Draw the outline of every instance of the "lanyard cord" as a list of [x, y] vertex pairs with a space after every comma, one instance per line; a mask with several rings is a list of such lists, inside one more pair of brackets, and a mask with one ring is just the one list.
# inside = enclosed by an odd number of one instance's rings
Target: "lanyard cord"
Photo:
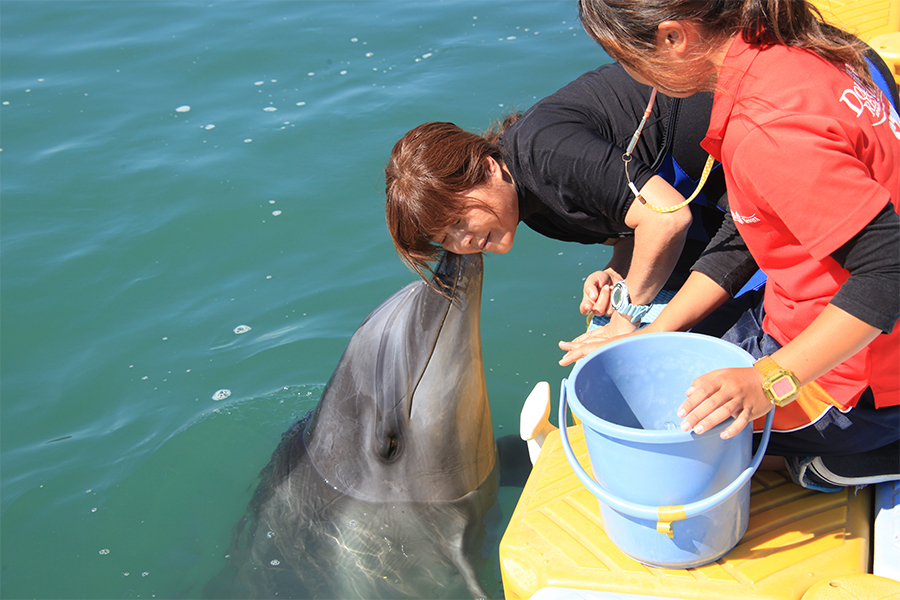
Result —
[[628, 185], [637, 200], [652, 211], [663, 214], [674, 212], [685, 206], [695, 199], [704, 185], [714, 165], [714, 158], [710, 155], [707, 160], [697, 187], [690, 197], [683, 202], [673, 206], [666, 207], [656, 206], [649, 203], [642, 196], [632, 181], [628, 172], [628, 164], [632, 159], [632, 154], [654, 105], [657, 93], [656, 88], [653, 88], [648, 103], [641, 120], [635, 132], [630, 141], [623, 158]]
[[[625, 162], [625, 168], [630, 188], [635, 195], [635, 199], [641, 202], [645, 206], [656, 213], [666, 214], [674, 212], [686, 206], [697, 197], [704, 185], [714, 165], [714, 158], [709, 155], [696, 188], [689, 198], [682, 202], [676, 205], [666, 207], [653, 205], [647, 202], [645, 198], [640, 194], [631, 180], [628, 174], [627, 166], [630, 161], [630, 156]], [[623, 160], [625, 159], [625, 155], [623, 155]]]

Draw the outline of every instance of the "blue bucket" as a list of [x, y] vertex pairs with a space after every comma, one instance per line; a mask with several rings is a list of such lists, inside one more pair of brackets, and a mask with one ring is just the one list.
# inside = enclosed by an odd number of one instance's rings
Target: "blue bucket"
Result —
[[[718, 436], [732, 422], [732, 418], [700, 435], [682, 431], [676, 412], [694, 378], [717, 369], [752, 366], [754, 358], [739, 347], [712, 337], [688, 333], [660, 333], [634, 336], [608, 344], [583, 358], [562, 385], [559, 417], [561, 441], [569, 463], [582, 483], [598, 498], [604, 530], [619, 549], [643, 564], [667, 568], [690, 568], [713, 562], [730, 551], [745, 534], [749, 516], [750, 479], [762, 459], [768, 442], [774, 410], [769, 412], [759, 450], [752, 458], [752, 428], [748, 426], [727, 441]], [[582, 422], [595, 481], [580, 465], [572, 452], [565, 426], [566, 403]]]

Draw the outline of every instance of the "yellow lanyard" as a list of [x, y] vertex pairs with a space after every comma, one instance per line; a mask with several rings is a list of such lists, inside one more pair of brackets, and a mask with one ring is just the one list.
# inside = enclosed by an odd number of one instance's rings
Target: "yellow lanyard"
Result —
[[666, 214], [676, 211], [690, 203], [698, 195], [706, 181], [714, 165], [714, 161], [713, 156], [709, 155], [697, 187], [690, 197], [683, 202], [673, 206], [665, 207], [655, 206], [647, 202], [642, 196], [632, 181], [628, 172], [628, 164], [632, 159], [631, 155], [642, 132], [642, 130], [652, 110], [657, 94], [657, 90], [653, 88], [646, 108], [642, 118], [622, 158], [625, 164], [626, 177], [628, 181], [628, 185], [635, 196], [635, 199], [640, 201], [645, 206], [656, 213]]
[[647, 202], [639, 192], [631, 181], [627, 171], [627, 165], [631, 157], [623, 154], [623, 160], [625, 160], [625, 165], [626, 175], [629, 181], [629, 186], [635, 195], [635, 199], [651, 210], [658, 213], [665, 214], [673, 212], [688, 205], [693, 200], [697, 197], [705, 183], [714, 165], [714, 159], [710, 154], [708, 157], [698, 184], [691, 196], [681, 203], [671, 206], [665, 207], [653, 205]]

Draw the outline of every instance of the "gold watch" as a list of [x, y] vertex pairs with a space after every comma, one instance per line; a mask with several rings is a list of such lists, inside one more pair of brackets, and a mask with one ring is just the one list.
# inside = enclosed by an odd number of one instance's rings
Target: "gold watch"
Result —
[[754, 363], [754, 367], [762, 374], [764, 379], [762, 385], [764, 393], [772, 404], [777, 407], [782, 407], [797, 399], [801, 387], [798, 378], [790, 371], [782, 368], [769, 356], [765, 356]]

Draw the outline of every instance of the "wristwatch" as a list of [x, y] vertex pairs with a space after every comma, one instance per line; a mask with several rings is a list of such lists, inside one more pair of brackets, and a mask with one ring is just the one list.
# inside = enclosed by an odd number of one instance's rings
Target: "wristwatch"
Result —
[[782, 368], [769, 356], [765, 356], [754, 363], [754, 367], [763, 375], [763, 391], [771, 403], [777, 407], [782, 407], [797, 399], [800, 389], [800, 383], [796, 376], [790, 371]]
[[651, 304], [643, 305], [631, 304], [628, 289], [623, 279], [614, 285], [611, 292], [611, 304], [616, 311], [628, 318], [633, 323], [639, 323], [641, 319], [651, 308]]

